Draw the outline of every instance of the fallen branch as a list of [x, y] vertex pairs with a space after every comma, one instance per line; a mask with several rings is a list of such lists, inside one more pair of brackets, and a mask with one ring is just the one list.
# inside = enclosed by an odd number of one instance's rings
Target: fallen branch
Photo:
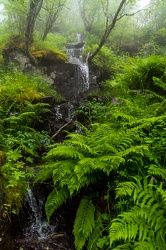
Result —
[[72, 117], [69, 121], [60, 128], [59, 129], [55, 134], [51, 137], [52, 139], [56, 137], [62, 130], [63, 129], [72, 122], [74, 117]]

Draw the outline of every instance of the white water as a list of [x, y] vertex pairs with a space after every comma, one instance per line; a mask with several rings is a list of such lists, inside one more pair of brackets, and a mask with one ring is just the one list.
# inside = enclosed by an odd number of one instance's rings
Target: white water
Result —
[[83, 62], [81, 54], [83, 49], [83, 47], [81, 48], [69, 48], [67, 49], [67, 53], [69, 57], [68, 61], [73, 64], [77, 65], [79, 68], [80, 74], [83, 80], [84, 87], [83, 85], [84, 92], [85, 91], [89, 89], [89, 67], [87, 62]]
[[27, 192], [27, 202], [30, 208], [30, 214], [29, 223], [24, 232], [25, 239], [29, 241], [31, 239], [38, 239], [38, 240], [47, 238], [47, 237], [55, 232], [55, 226], [49, 224], [49, 222], [44, 219], [43, 216], [43, 203], [41, 200], [37, 201], [33, 194], [31, 189], [28, 189]]

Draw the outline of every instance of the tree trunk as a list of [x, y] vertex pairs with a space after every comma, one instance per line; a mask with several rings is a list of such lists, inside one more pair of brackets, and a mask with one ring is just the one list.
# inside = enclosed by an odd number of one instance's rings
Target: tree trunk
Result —
[[92, 27], [93, 29], [92, 24], [93, 23], [90, 23], [85, 14], [86, 10], [85, 12], [84, 2], [84, 0], [82, 4], [81, 1], [82, 0], [78, 0], [78, 4], [81, 17], [83, 21], [86, 31], [90, 33], [91, 31], [92, 33]]
[[94, 52], [88, 57], [88, 62], [92, 61], [93, 58], [98, 54], [102, 47], [105, 43], [107, 40], [111, 32], [114, 28], [116, 23], [121, 17], [119, 17], [119, 15], [123, 7], [127, 0], [122, 0], [113, 18], [111, 23], [107, 23], [106, 28], [98, 46]]
[[48, 34], [52, 28], [54, 24], [59, 16], [60, 13], [65, 5], [66, 0], [62, 1], [63, 0], [59, 0], [57, 5], [56, 2], [53, 4], [52, 9], [48, 10], [48, 18], [47, 16], [46, 20], [47, 18], [45, 28], [42, 38], [42, 40], [43, 42], [46, 38]]
[[25, 35], [25, 47], [26, 53], [31, 60], [33, 61], [34, 59], [30, 53], [29, 50], [30, 45], [33, 43], [33, 39], [35, 23], [37, 17], [41, 9], [43, 2], [43, 0], [31, 0], [30, 3], [29, 12], [27, 16], [26, 30]]

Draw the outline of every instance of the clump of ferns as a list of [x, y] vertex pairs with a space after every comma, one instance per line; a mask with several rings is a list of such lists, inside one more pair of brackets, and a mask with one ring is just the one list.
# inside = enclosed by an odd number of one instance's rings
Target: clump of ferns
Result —
[[127, 211], [119, 214], [117, 218], [113, 219], [109, 234], [110, 240], [110, 245], [111, 249], [115, 250], [124, 249], [135, 249], [139, 250], [143, 249], [150, 250], [162, 250], [166, 249], [166, 219], [165, 215], [166, 207], [166, 191], [163, 185], [163, 182], [159, 183], [156, 183], [156, 179], [148, 177], [142, 179], [135, 177], [135, 181], [131, 182], [123, 182], [118, 184], [116, 191], [116, 199], [122, 199], [122, 197], [126, 197], [126, 201], [130, 197], [133, 201], [133, 206]]
[[[96, 183], [99, 185], [106, 181], [114, 184], [114, 178], [119, 175], [118, 171], [126, 166], [130, 165], [133, 174], [138, 173], [137, 168], [134, 169], [135, 166], [139, 166], [140, 160], [146, 153], [148, 150], [147, 146], [140, 143], [137, 133], [130, 131], [125, 131], [124, 129], [114, 130], [109, 124], [93, 124], [91, 130], [85, 128], [83, 134], [79, 134], [69, 133], [65, 142], [52, 145], [50, 151], [46, 154], [42, 168], [37, 177], [36, 181], [43, 182], [49, 179], [52, 179], [54, 186], [52, 191], [49, 195], [46, 202], [45, 207], [46, 215], [49, 220], [54, 211], [72, 197], [76, 196], [83, 190], [91, 190], [92, 185]], [[96, 209], [96, 204], [89, 196], [81, 200], [77, 213], [74, 225], [75, 245], [77, 250], [81, 250], [94, 232], [97, 223], [99, 219], [95, 219], [96, 213], [99, 214]], [[98, 235], [100, 229], [104, 226], [100, 223], [98, 230]], [[80, 220], [82, 221], [85, 216], [85, 222], [81, 224]], [[94, 195], [95, 191], [90, 194]], [[136, 139], [138, 143], [135, 145]], [[129, 165], [128, 161], [131, 161]]]

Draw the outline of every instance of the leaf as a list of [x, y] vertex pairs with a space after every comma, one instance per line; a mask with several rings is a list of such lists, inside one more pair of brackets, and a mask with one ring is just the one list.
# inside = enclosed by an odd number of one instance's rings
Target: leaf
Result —
[[53, 190], [49, 195], [47, 198], [46, 204], [45, 205], [45, 209], [46, 215], [48, 219], [49, 220], [51, 216], [54, 212], [57, 209], [64, 203], [66, 202], [69, 197], [69, 193], [67, 188], [64, 187], [63, 189], [59, 190], [53, 189]]
[[12, 151], [10, 151], [7, 153], [8, 159], [9, 160], [16, 161], [20, 158], [22, 157], [21, 150], [16, 149]]
[[[85, 196], [81, 201], [78, 209], [77, 212], [75, 220], [74, 225], [73, 231], [75, 239], [75, 246], [77, 250], [81, 250], [85, 244], [86, 242], [86, 241], [92, 232], [93, 229], [95, 225], [94, 215], [95, 217], [95, 208], [90, 197]], [[80, 234], [82, 237], [81, 242], [80, 239]]]

